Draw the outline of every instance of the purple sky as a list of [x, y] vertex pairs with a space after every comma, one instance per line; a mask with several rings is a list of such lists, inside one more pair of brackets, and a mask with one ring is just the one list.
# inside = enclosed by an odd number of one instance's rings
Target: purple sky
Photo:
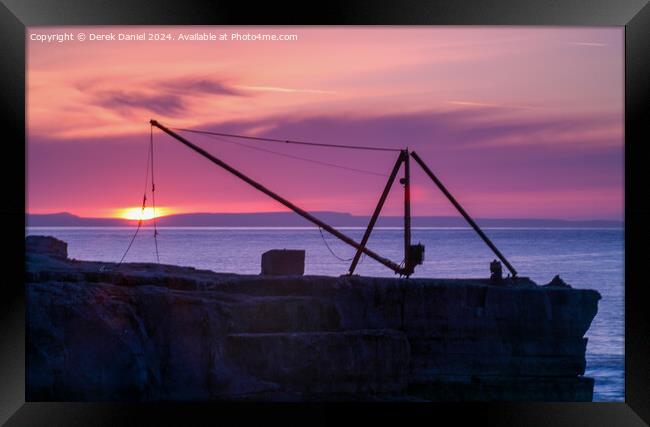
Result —
[[[319, 142], [404, 147], [417, 151], [473, 216], [584, 219], [623, 219], [623, 28], [515, 27], [327, 27], [213, 28], [214, 32], [296, 33], [299, 40], [282, 42], [80, 42], [52, 43], [28, 42], [28, 212], [41, 213], [66, 211], [85, 216], [114, 216], [140, 203], [143, 190], [150, 117], [168, 125]], [[186, 136], [305, 209], [371, 214], [395, 159], [395, 154], [249, 143], [255, 147], [376, 172], [379, 176], [321, 166], [199, 136]], [[159, 131], [155, 131], [157, 200], [169, 212], [244, 212], [285, 210], [282, 206], [216, 167]], [[455, 215], [455, 211], [413, 162], [413, 215]], [[401, 194], [396, 185], [385, 210], [388, 214], [401, 214]], [[64, 31], [117, 32], [117, 27], [66, 27]], [[190, 30], [167, 26], [157, 30], [174, 34]], [[29, 33], [54, 33], [62, 29], [32, 28]]]

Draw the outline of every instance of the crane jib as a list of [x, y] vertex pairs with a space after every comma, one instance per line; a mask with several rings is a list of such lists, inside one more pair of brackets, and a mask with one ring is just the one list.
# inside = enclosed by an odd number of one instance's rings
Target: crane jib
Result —
[[[504, 256], [425, 163], [414, 151], [410, 152], [406, 149], [398, 149], [379, 147], [355, 146], [347, 146], [339, 144], [329, 144], [301, 141], [281, 140], [190, 129], [178, 129], [184, 131], [241, 138], [258, 141], [294, 143], [331, 148], [344, 148], [370, 150], [393, 151], [399, 152], [398, 158], [363, 236], [360, 244], [348, 236], [264, 186], [167, 127], [152, 118], [150, 123], [181, 143], [293, 211], [357, 250], [349, 270], [352, 275], [362, 253], [374, 259], [402, 276], [410, 276], [414, 271], [415, 266], [423, 263], [424, 246], [411, 244], [410, 182], [409, 157], [412, 157], [474, 230], [516, 278], [517, 272]], [[366, 245], [394, 180], [402, 164], [404, 165], [404, 177], [399, 180], [404, 187], [404, 260], [402, 265], [385, 258], [367, 248]]]

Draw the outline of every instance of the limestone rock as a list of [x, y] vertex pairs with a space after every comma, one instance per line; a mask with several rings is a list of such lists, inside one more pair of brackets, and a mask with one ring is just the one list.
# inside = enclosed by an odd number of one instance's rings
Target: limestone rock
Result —
[[47, 255], [56, 258], [63, 259], [67, 259], [67, 243], [65, 242], [49, 236], [43, 236], [31, 235], [26, 237], [26, 251], [29, 253], [35, 253]]
[[596, 313], [600, 296], [596, 291], [559, 286], [539, 286], [524, 277], [494, 286], [489, 279], [412, 279], [353, 277], [236, 275], [168, 265], [86, 262], [65, 260], [66, 244], [51, 237], [27, 237], [27, 400], [107, 400], [148, 401], [237, 399], [250, 400], [371, 400], [384, 399], [571, 401], [592, 400], [593, 380], [583, 377], [585, 366], [586, 333]]

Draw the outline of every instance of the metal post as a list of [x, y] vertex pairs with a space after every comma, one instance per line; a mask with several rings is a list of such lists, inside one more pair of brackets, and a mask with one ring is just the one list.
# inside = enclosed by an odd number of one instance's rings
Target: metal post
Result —
[[421, 166], [424, 171], [432, 180], [471, 226], [509, 270], [514, 278], [518, 273], [485, 234], [469, 215], [462, 207], [445, 187], [442, 183], [415, 152], [411, 152], [411, 155], [417, 163]]
[[411, 223], [410, 200], [410, 173], [409, 154], [408, 149], [403, 151], [404, 159], [404, 177], [402, 181], [404, 185], [404, 274], [408, 276], [413, 273], [414, 267], [411, 262], [410, 257], [411, 235]]
[[[360, 248], [358, 248], [356, 253], [350, 266], [348, 274], [352, 276], [362, 253], [362, 247], [364, 249], [376, 222], [397, 174], [402, 163], [405, 159], [404, 152], [400, 152], [397, 160], [382, 193], [360, 243]], [[408, 157], [406, 159], [408, 162]]]
[[401, 272], [400, 266], [389, 260], [364, 247], [362, 248], [360, 244], [292, 203], [273, 192], [265, 187], [232, 167], [191, 142], [152, 119], [149, 124], [157, 127], [166, 133], [193, 150], [247, 183], [295, 212], [338, 238], [348, 244], [358, 249], [360, 248], [367, 255], [396, 272]]

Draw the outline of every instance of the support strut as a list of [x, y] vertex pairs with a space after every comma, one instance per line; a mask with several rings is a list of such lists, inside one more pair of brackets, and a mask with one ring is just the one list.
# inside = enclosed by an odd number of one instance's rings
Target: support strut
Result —
[[368, 240], [377, 220], [392, 186], [401, 165], [405, 160], [404, 152], [401, 151], [396, 162], [378, 202], [361, 241], [360, 246], [357, 250], [350, 266], [348, 274], [352, 276], [362, 253], [362, 249], [366, 246]]
[[514, 268], [501, 253], [475, 222], [451, 194], [442, 183], [415, 152], [411, 152], [411, 155], [415, 161], [419, 164], [424, 171], [438, 187], [469, 224], [489, 247], [508, 269], [514, 278], [518, 274]]

